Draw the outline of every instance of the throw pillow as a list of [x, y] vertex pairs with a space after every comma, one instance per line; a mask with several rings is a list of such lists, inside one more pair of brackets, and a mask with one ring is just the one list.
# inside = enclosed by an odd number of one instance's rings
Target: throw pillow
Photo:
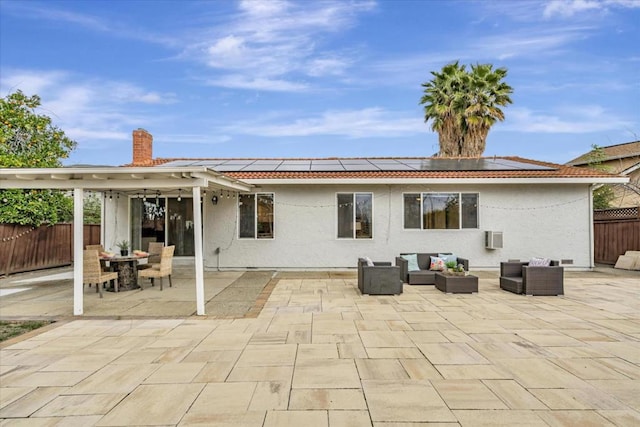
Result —
[[374, 266], [374, 262], [372, 261], [370, 257], [363, 257], [363, 258], [366, 262], [368, 267], [369, 266]]
[[442, 258], [431, 256], [430, 270], [435, 271], [444, 271], [446, 267], [445, 262]]
[[440, 254], [439, 252], [438, 257], [443, 259], [445, 263], [446, 265], [446, 263], [451, 261], [456, 263], [457, 265], [457, 256], [453, 254]]
[[528, 265], [531, 266], [544, 266], [542, 267], [550, 266], [551, 262], [551, 260], [546, 258], [543, 258], [535, 257], [530, 260]]
[[401, 255], [402, 258], [408, 261], [408, 271], [418, 271], [420, 270], [417, 259], [417, 254], [404, 254], [406, 255]]

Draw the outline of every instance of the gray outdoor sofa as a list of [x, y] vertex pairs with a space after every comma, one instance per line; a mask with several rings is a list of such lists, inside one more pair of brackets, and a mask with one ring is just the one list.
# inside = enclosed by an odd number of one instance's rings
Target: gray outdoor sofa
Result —
[[560, 266], [558, 261], [552, 260], [549, 266], [529, 266], [527, 262], [500, 262], [500, 288], [517, 294], [536, 295], [563, 295], [563, 276], [564, 268]]
[[[439, 253], [417, 253], [417, 259], [420, 270], [416, 271], [408, 271], [408, 261], [401, 256], [404, 255], [410, 255], [409, 253], [396, 257], [396, 265], [400, 267], [400, 277], [402, 281], [411, 285], [435, 285], [435, 274], [437, 271], [430, 271], [431, 256], [437, 257], [440, 254], [450, 255], [450, 253], [441, 252]], [[463, 264], [465, 271], [469, 271], [469, 260], [457, 256], [457, 264]]]

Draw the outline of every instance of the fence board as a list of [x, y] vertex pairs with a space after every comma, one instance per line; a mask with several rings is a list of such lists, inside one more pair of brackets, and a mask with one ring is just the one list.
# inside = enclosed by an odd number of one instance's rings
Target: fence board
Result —
[[640, 251], [640, 220], [638, 208], [629, 208], [625, 209], [613, 209], [597, 211], [594, 214], [594, 260], [597, 263], [610, 264], [615, 264], [619, 256], [624, 254], [628, 250]]
[[[67, 265], [73, 263], [73, 233], [72, 224], [58, 224], [51, 226], [32, 227], [12, 224], [0, 224], [0, 275], [8, 275], [14, 273], [30, 271]], [[100, 243], [100, 225], [84, 225], [83, 245]]]

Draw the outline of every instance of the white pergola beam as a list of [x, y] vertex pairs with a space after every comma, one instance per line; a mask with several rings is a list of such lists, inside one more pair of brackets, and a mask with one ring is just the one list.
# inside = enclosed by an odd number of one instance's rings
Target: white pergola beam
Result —
[[192, 199], [193, 206], [194, 228], [195, 263], [196, 308], [197, 315], [205, 315], [204, 286], [204, 274], [203, 251], [203, 238], [202, 215], [200, 207], [200, 187], [193, 187], [193, 201]]
[[[83, 315], [83, 206], [83, 202], [84, 193], [82, 188], [74, 188], [74, 211], [73, 234], [74, 271], [74, 306], [73, 311], [74, 315]], [[100, 284], [95, 285], [100, 287]]]

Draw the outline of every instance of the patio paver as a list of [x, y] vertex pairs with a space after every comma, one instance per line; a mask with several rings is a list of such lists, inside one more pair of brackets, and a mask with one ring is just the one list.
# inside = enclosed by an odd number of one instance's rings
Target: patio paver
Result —
[[[69, 284], [45, 283], [28, 290], [0, 297], [0, 318], [12, 318], [23, 309], [26, 317], [40, 308], [60, 321], [25, 339], [15, 339], [0, 345], [0, 425], [89, 425], [236, 426], [266, 427], [294, 425], [331, 427], [362, 426], [380, 427], [447, 426], [639, 426], [640, 420], [640, 272], [614, 275], [598, 271], [566, 274], [564, 297], [525, 297], [500, 290], [496, 273], [483, 272], [477, 295], [444, 294], [430, 286], [408, 286], [397, 296], [363, 296], [358, 292], [354, 273], [310, 272], [282, 272], [269, 280], [270, 293], [245, 304], [244, 313], [229, 318], [227, 306], [221, 315], [194, 317], [193, 277], [177, 277], [173, 287], [162, 292], [150, 286], [141, 292], [106, 293], [103, 302], [87, 289], [85, 318], [70, 318], [63, 312], [71, 307]], [[219, 276], [207, 272], [207, 297], [216, 296], [243, 274], [222, 272]], [[254, 292], [271, 274], [257, 274], [254, 287], [248, 277], [238, 283]], [[228, 291], [230, 304], [241, 296], [237, 290]], [[118, 306], [124, 310], [123, 319], [112, 313]], [[175, 315], [181, 303], [189, 313]]]

